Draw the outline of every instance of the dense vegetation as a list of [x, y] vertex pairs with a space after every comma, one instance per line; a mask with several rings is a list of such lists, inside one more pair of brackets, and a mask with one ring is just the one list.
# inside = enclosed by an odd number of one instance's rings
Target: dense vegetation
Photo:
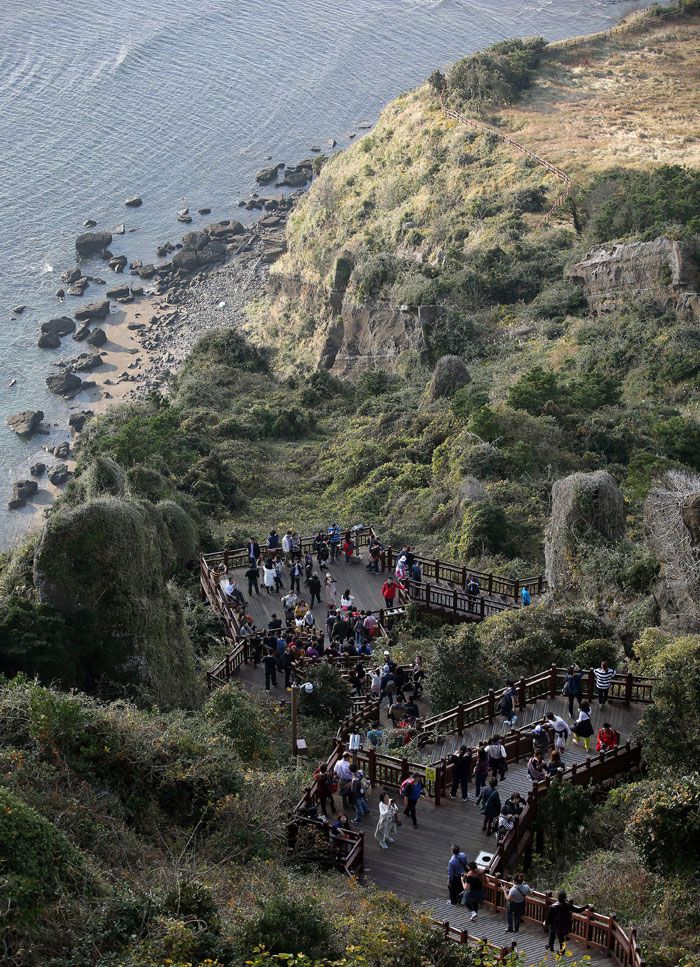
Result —
[[[673, 470], [700, 492], [700, 430], [697, 420], [700, 341], [687, 308], [662, 290], [624, 299], [600, 316], [570, 276], [569, 269], [597, 244], [668, 237], [692, 245], [699, 229], [700, 177], [695, 168], [673, 164], [627, 168], [612, 157], [580, 178], [567, 210], [545, 222], [552, 191], [541, 169], [489, 137], [460, 130], [442, 117], [435, 88], [479, 115], [533, 96], [541, 71], [584, 62], [575, 49], [546, 48], [541, 42], [507, 41], [472, 57], [388, 107], [374, 131], [328, 164], [292, 218], [284, 270], [297, 274], [317, 297], [261, 305], [274, 346], [232, 331], [211, 333], [197, 345], [166, 396], [116, 408], [86, 426], [75, 476], [42, 530], [0, 563], [0, 959], [16, 965], [307, 964], [455, 965], [472, 963], [472, 954], [438, 940], [426, 921], [399, 900], [288, 859], [284, 823], [303, 778], [288, 762], [288, 710], [233, 684], [206, 698], [202, 673], [221, 650], [219, 625], [198, 601], [193, 563], [199, 552], [292, 525], [304, 533], [333, 518], [374, 524], [387, 542], [407, 542], [478, 569], [516, 576], [541, 572], [553, 482], [572, 473], [605, 470], [624, 495], [624, 533], [612, 540], [595, 530], [582, 504], [566, 550], [577, 586], [525, 611], [505, 613], [477, 627], [450, 628], [411, 615], [397, 631], [398, 654], [426, 658], [430, 701], [436, 711], [550, 663], [593, 665], [605, 658], [659, 678], [655, 702], [639, 728], [649, 773], [606, 796], [562, 786], [547, 803], [545, 849], [532, 874], [539, 887], [567, 888], [640, 929], [649, 967], [688, 967], [700, 957], [697, 876], [700, 808], [698, 615], [674, 598], [663, 547], [651, 537], [649, 494]], [[338, 377], [315, 365], [331, 278], [359, 305], [435, 306], [421, 349], [407, 350], [391, 366]], [[325, 755], [349, 696], [337, 674], [323, 668], [323, 684], [300, 708], [312, 757]], [[677, 32], [693, 24], [694, 1], [675, 11]], [[657, 49], [676, 42], [678, 34], [653, 38]]]

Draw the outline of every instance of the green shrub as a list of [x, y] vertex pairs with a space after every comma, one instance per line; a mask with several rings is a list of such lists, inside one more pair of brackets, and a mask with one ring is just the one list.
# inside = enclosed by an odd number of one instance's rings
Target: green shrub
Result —
[[471, 625], [464, 625], [448, 637], [441, 637], [430, 662], [427, 681], [431, 702], [431, 708], [434, 713], [445, 711], [456, 706], [459, 702], [483, 695], [500, 676], [500, 670], [485, 654], [480, 642]]
[[350, 711], [350, 695], [349, 686], [343, 678], [340, 670], [333, 666], [326, 664], [318, 664], [307, 669], [306, 679], [315, 686], [310, 694], [302, 690], [299, 701], [299, 714], [312, 718], [328, 720], [338, 724]]
[[244, 687], [236, 683], [231, 683], [218, 689], [211, 695], [204, 708], [204, 714], [217, 733], [227, 735], [236, 751], [246, 762], [266, 761], [272, 757], [272, 741], [271, 716], [268, 702], [264, 708]]
[[666, 873], [686, 871], [691, 874], [697, 871], [700, 861], [700, 774], [696, 772], [675, 778], [667, 777], [647, 785], [627, 825], [627, 834], [642, 856], [649, 868]]
[[499, 42], [484, 50], [459, 61], [450, 68], [447, 75], [448, 91], [475, 106], [492, 107], [510, 103], [531, 84], [546, 43], [541, 37], [528, 40], [513, 39]]
[[535, 366], [519, 378], [509, 391], [507, 398], [508, 405], [515, 409], [525, 410], [533, 415], [541, 415], [549, 402], [556, 402], [560, 397], [561, 392], [556, 374], [550, 370], [546, 370], [539, 366]]
[[620, 653], [620, 648], [614, 640], [603, 638], [595, 638], [584, 641], [573, 650], [572, 659], [582, 669], [591, 669], [599, 668], [602, 661], [606, 660], [611, 668], [616, 668]]
[[322, 910], [307, 898], [281, 894], [267, 897], [259, 902], [259, 913], [245, 925], [241, 942], [242, 950], [247, 953], [259, 946], [264, 946], [266, 950], [273, 954], [281, 953], [304, 954], [309, 957], [334, 957], [341, 953], [337, 935]]
[[459, 559], [468, 559], [486, 553], [509, 553], [511, 546], [511, 533], [506, 515], [502, 508], [490, 502], [483, 502], [470, 505], [465, 511], [460, 525], [453, 535], [453, 543]]

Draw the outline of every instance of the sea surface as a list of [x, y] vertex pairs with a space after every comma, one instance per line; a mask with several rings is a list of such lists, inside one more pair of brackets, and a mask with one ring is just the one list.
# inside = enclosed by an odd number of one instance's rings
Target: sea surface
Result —
[[[67, 298], [62, 306], [55, 297], [62, 271], [75, 264], [74, 241], [89, 217], [106, 229], [125, 222], [127, 233], [114, 239], [112, 251], [153, 261], [155, 244], [178, 239], [186, 228], [175, 220], [180, 208], [212, 207], [212, 216], [196, 217], [191, 227], [238, 213], [237, 201], [255, 189], [254, 174], [267, 160], [295, 162], [309, 155], [309, 147], [335, 138], [341, 148], [375, 119], [386, 101], [421, 82], [431, 71], [492, 42], [517, 35], [542, 35], [552, 40], [605, 28], [643, 3], [585, 0], [164, 0], [0, 0], [0, 456], [0, 548], [12, 544], [27, 525], [28, 514], [5, 511], [13, 480], [25, 475], [41, 446], [64, 435], [69, 405], [48, 393], [44, 383], [53, 362], [76, 351], [70, 338], [59, 351], [39, 350], [36, 345], [40, 321], [71, 312], [80, 300]], [[8, 414], [26, 408], [41, 408], [55, 428], [52, 436], [21, 441], [4, 425]], [[123, 207], [126, 197], [141, 194], [144, 204], [138, 211]], [[82, 301], [98, 298], [104, 290], [91, 284]], [[117, 277], [100, 265], [99, 274], [113, 284]], [[13, 319], [12, 307], [27, 304], [23, 315]]]

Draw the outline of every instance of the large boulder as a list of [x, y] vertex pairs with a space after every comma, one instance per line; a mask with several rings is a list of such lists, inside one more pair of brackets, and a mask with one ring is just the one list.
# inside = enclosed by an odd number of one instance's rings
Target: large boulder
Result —
[[7, 419], [7, 423], [11, 430], [21, 436], [30, 436], [37, 431], [44, 417], [43, 411], [39, 410], [26, 410], [10, 415]]
[[13, 485], [13, 499], [28, 500], [35, 496], [38, 490], [38, 484], [35, 480], [27, 479], [16, 481]]
[[60, 347], [61, 343], [60, 336], [54, 332], [47, 332], [40, 335], [37, 344], [39, 348], [55, 349]]
[[46, 380], [46, 384], [50, 392], [60, 396], [71, 398], [81, 391], [82, 382], [80, 378], [71, 372], [66, 371], [62, 373], [50, 375]]
[[42, 334], [55, 334], [59, 336], [63, 336], [75, 331], [76, 327], [75, 321], [71, 317], [64, 316], [55, 318], [42, 322], [40, 327]]
[[588, 473], [574, 473], [555, 482], [552, 489], [552, 509], [545, 535], [545, 557], [546, 575], [552, 590], [559, 592], [575, 591], [578, 587], [577, 566], [586, 544], [598, 542], [611, 542], [619, 540], [624, 534], [625, 521], [623, 497], [615, 481], [609, 473], [601, 470]]
[[76, 250], [80, 256], [87, 257], [98, 254], [109, 247], [112, 241], [112, 234], [108, 231], [100, 231], [96, 232], [86, 232], [77, 237], [75, 244]]
[[96, 302], [87, 304], [80, 307], [75, 311], [74, 316], [78, 321], [84, 321], [94, 319], [102, 319], [109, 315], [110, 309], [110, 299], [103, 299]]
[[451, 397], [456, 391], [470, 382], [471, 378], [468, 368], [461, 357], [453, 355], [445, 355], [437, 361], [430, 384], [430, 398], [434, 400], [444, 397]]
[[700, 475], [671, 470], [655, 483], [649, 493], [645, 506], [645, 522], [650, 546], [661, 565], [659, 585], [655, 593], [661, 607], [662, 623], [671, 629], [684, 632], [700, 630]]
[[103, 345], [107, 342], [107, 336], [104, 330], [98, 327], [97, 327], [87, 336], [86, 341], [88, 344], [94, 347], [99, 347]]
[[177, 557], [163, 514], [152, 505], [119, 497], [100, 497], [50, 515], [35, 550], [33, 576], [39, 600], [73, 617], [85, 615], [92, 621], [96, 638], [106, 654], [121, 655], [124, 672], [135, 674], [152, 702], [163, 707], [191, 706], [198, 700], [199, 684], [181, 605], [167, 584]]

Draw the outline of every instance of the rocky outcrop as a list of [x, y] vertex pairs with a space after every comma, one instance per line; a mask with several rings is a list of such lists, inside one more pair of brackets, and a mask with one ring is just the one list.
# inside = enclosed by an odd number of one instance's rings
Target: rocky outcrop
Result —
[[97, 232], [86, 232], [81, 234], [76, 240], [75, 245], [78, 255], [85, 257], [101, 254], [112, 243], [112, 234], [108, 231], [99, 231]]
[[655, 593], [661, 607], [662, 625], [686, 632], [700, 630], [700, 475], [671, 470], [651, 488], [645, 506], [645, 520], [652, 550], [661, 564], [659, 583]]
[[98, 327], [97, 327], [87, 336], [86, 341], [88, 344], [94, 347], [99, 347], [103, 345], [107, 342], [107, 336], [104, 330]]
[[75, 311], [74, 315], [77, 320], [84, 321], [95, 319], [101, 319], [109, 315], [110, 309], [110, 299], [104, 299], [80, 307]]
[[61, 486], [66, 483], [70, 475], [67, 465], [64, 463], [58, 463], [48, 471], [48, 478], [52, 485], [57, 486]]
[[603, 247], [589, 252], [570, 272], [571, 281], [582, 287], [589, 303], [598, 313], [612, 310], [620, 300], [643, 296], [656, 298], [663, 302], [681, 302], [697, 309], [700, 283], [700, 265], [698, 261], [698, 242], [672, 241], [662, 237], [650, 242], [634, 242]]
[[47, 332], [40, 335], [37, 344], [39, 348], [53, 349], [58, 348], [61, 344], [60, 336], [54, 332]]
[[470, 373], [461, 357], [452, 355], [447, 355], [440, 358], [435, 367], [429, 388], [430, 398], [434, 400], [443, 397], [451, 397], [459, 389], [471, 381]]
[[7, 423], [11, 430], [21, 436], [30, 436], [36, 433], [44, 417], [44, 412], [40, 410], [34, 411], [30, 410], [26, 410], [10, 415], [7, 419]]
[[80, 378], [74, 374], [66, 371], [62, 373], [49, 376], [46, 380], [46, 384], [50, 392], [64, 397], [71, 398], [81, 391], [82, 383]]
[[614, 479], [605, 471], [600, 470], [589, 473], [575, 473], [555, 482], [552, 489], [552, 510], [545, 534], [545, 559], [546, 575], [552, 590], [556, 592], [573, 592], [578, 588], [577, 565], [586, 544], [619, 540], [624, 534], [625, 519], [623, 497]]
[[51, 319], [42, 323], [40, 327], [42, 334], [54, 334], [59, 336], [63, 336], [75, 331], [76, 327], [75, 321], [69, 317], [65, 316]]

